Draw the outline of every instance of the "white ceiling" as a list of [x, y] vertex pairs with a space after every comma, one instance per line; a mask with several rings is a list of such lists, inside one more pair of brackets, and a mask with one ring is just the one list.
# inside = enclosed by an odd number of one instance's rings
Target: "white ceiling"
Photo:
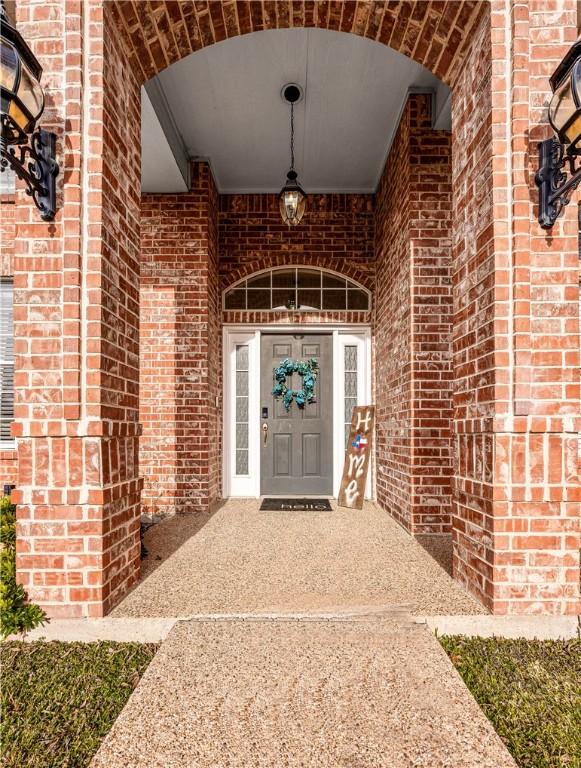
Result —
[[177, 130], [171, 133], [189, 156], [207, 158], [211, 163], [220, 192], [276, 192], [282, 187], [289, 164], [290, 108], [279, 96], [283, 84], [296, 81], [305, 89], [305, 98], [295, 109], [295, 165], [305, 192], [375, 192], [409, 88], [428, 88], [437, 92], [437, 127], [449, 127], [449, 92], [446, 86], [418, 64], [382, 44], [348, 34], [318, 29], [290, 29], [258, 32], [218, 43], [184, 58], [159, 74], [154, 85], [162, 96], [154, 111], [146, 99], [142, 114], [143, 157], [142, 180], [144, 191], [181, 191], [161, 189], [178, 185], [176, 160], [165, 149], [165, 160], [155, 156], [163, 152], [156, 111], [165, 110], [161, 124], [171, 123]]

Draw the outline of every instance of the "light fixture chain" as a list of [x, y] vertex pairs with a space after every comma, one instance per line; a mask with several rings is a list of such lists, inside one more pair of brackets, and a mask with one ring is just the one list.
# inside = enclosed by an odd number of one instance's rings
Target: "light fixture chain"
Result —
[[294, 170], [294, 103], [291, 103], [291, 170]]

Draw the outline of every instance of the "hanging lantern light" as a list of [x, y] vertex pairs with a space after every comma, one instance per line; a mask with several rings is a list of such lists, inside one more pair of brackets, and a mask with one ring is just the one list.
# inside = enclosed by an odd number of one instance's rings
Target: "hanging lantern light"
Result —
[[0, 171], [4, 171], [9, 167], [25, 182], [27, 194], [31, 195], [44, 221], [52, 221], [56, 210], [56, 179], [59, 169], [55, 159], [55, 148], [56, 138], [54, 134], [41, 129], [34, 131], [44, 108], [44, 94], [40, 83], [42, 67], [20, 34], [10, 21], [3, 1], [0, 7], [1, 34], [0, 69], [1, 131], [0, 138]]
[[300, 99], [302, 95], [301, 89], [296, 84], [289, 84], [284, 87], [282, 92], [283, 98], [291, 106], [291, 139], [290, 144], [291, 164], [286, 181], [279, 195], [279, 206], [282, 219], [289, 226], [294, 226], [299, 224], [304, 214], [306, 207], [306, 194], [298, 182], [298, 175], [294, 168], [294, 106]]
[[552, 127], [559, 137], [561, 143], [576, 145], [581, 138], [581, 40], [572, 47], [551, 78], [550, 82], [553, 93], [549, 106], [548, 115]]
[[550, 84], [553, 93], [548, 110], [549, 121], [556, 135], [539, 144], [539, 167], [535, 179], [539, 192], [539, 209], [538, 220], [541, 228], [550, 229], [571, 199], [573, 192], [581, 182], [581, 167], [579, 160], [581, 153], [581, 41], [577, 41], [570, 49], [551, 77]]

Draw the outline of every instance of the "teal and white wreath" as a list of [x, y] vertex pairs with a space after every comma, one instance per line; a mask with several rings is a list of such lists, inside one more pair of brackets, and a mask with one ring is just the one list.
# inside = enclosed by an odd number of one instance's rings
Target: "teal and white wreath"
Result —
[[[318, 364], [316, 359], [312, 358], [306, 361], [296, 361], [289, 359], [284, 359], [274, 370], [274, 379], [276, 383], [272, 391], [273, 396], [277, 399], [282, 401], [287, 412], [289, 411], [294, 398], [299, 408], [303, 408], [307, 403], [311, 403], [314, 399], [314, 391], [318, 370]], [[302, 388], [298, 390], [293, 390], [288, 387], [286, 383], [288, 376], [292, 376], [293, 373], [297, 373], [303, 377]]]

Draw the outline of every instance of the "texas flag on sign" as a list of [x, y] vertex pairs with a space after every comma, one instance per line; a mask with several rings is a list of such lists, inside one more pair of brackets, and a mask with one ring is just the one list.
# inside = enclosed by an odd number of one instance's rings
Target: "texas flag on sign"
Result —
[[363, 437], [358, 433], [354, 441], [352, 441], [352, 446], [359, 450], [363, 450], [367, 447], [368, 441], [367, 439]]

